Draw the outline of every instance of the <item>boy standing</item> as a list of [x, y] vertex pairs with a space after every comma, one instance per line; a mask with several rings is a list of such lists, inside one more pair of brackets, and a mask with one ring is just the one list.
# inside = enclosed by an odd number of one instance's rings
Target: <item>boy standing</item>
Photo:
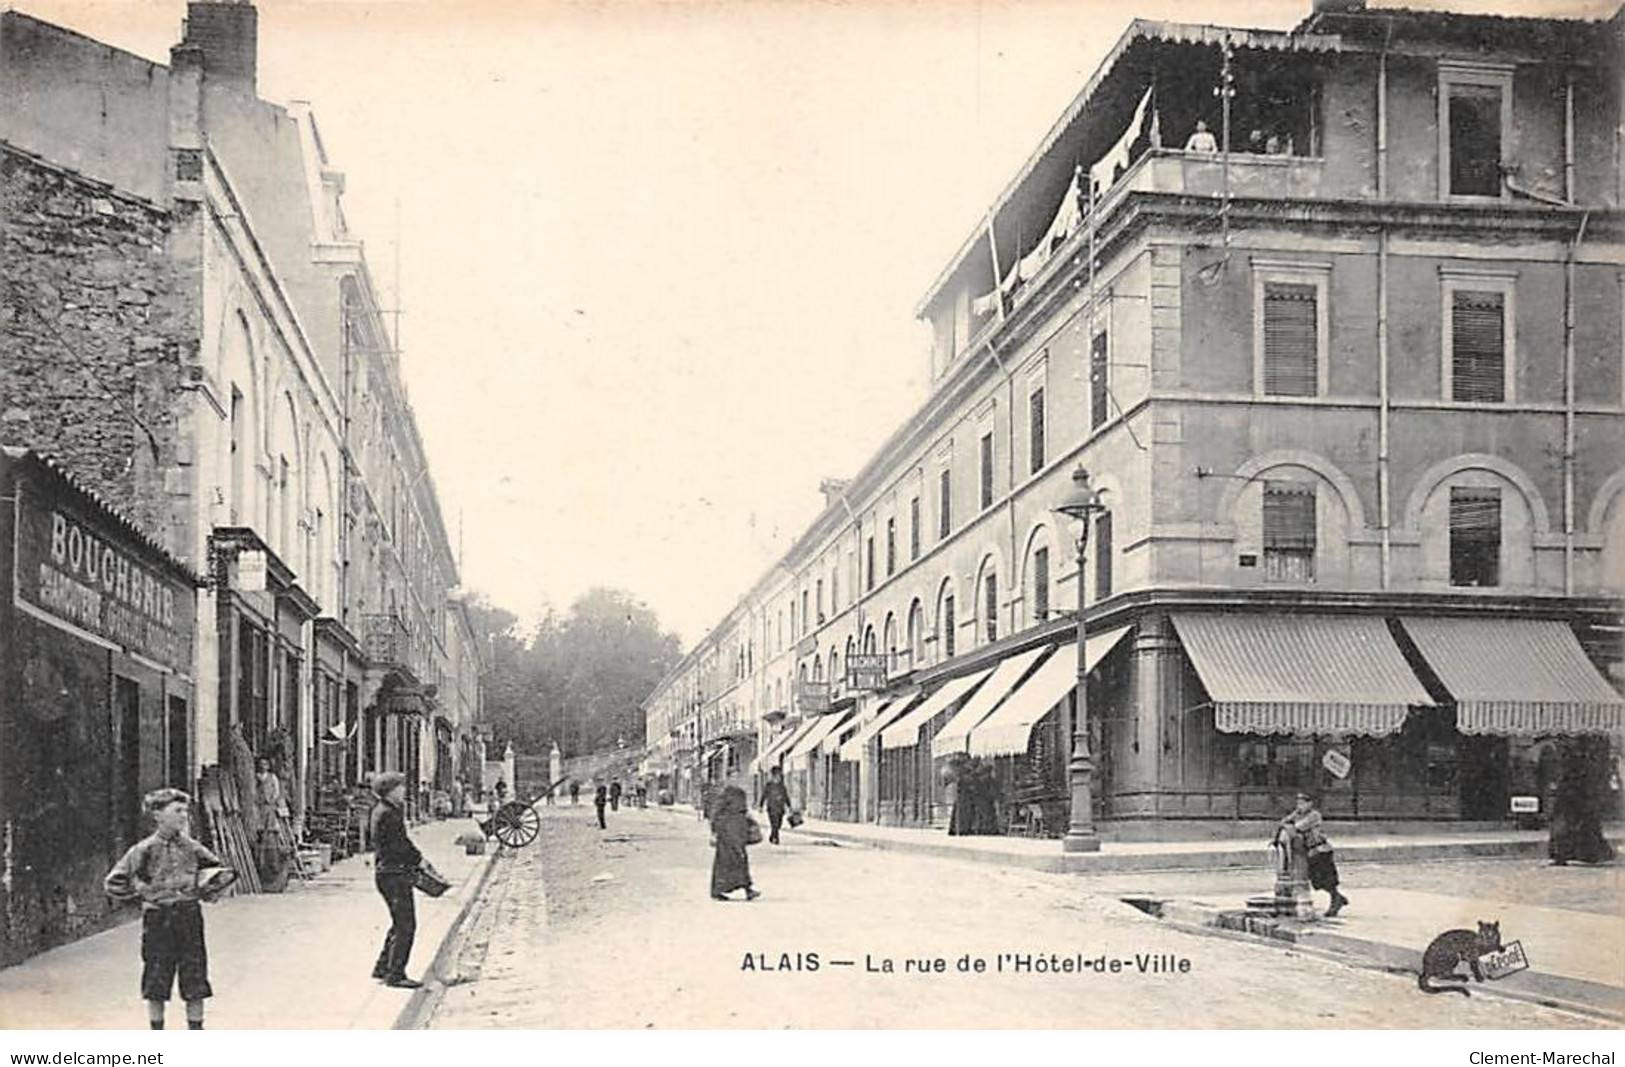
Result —
[[1351, 902], [1339, 890], [1339, 874], [1335, 863], [1333, 847], [1323, 831], [1323, 816], [1316, 808], [1314, 799], [1308, 792], [1298, 792], [1294, 809], [1281, 820], [1281, 827], [1301, 836], [1303, 847], [1307, 854], [1309, 879], [1312, 888], [1330, 893], [1330, 905], [1325, 913], [1327, 917], [1334, 917]]
[[189, 835], [189, 795], [177, 789], [163, 788], [145, 795], [143, 808], [155, 819], [156, 832], [131, 847], [105, 877], [107, 895], [119, 901], [140, 901], [143, 911], [141, 996], [146, 1000], [151, 1029], [164, 1029], [165, 1008], [177, 976], [190, 1030], [203, 1030], [204, 1000], [213, 994], [208, 978], [203, 917], [199, 902], [203, 897], [198, 878], [200, 868], [223, 867], [221, 860]]

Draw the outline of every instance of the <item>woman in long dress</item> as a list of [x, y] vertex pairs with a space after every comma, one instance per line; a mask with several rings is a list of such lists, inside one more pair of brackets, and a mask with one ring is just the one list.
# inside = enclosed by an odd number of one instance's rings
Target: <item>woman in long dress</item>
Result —
[[741, 888], [745, 890], [747, 900], [754, 900], [761, 894], [752, 887], [747, 852], [750, 824], [747, 799], [741, 787], [729, 785], [713, 803], [711, 822], [714, 845], [714, 856], [711, 880], [711, 897], [715, 900], [728, 900], [728, 893]]

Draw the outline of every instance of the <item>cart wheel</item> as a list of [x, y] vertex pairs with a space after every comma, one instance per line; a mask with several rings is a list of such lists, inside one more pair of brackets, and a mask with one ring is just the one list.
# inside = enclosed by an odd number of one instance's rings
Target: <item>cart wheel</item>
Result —
[[533, 807], [517, 802], [508, 802], [499, 809], [495, 821], [494, 834], [505, 847], [516, 848], [526, 846], [536, 838], [539, 832], [540, 817]]

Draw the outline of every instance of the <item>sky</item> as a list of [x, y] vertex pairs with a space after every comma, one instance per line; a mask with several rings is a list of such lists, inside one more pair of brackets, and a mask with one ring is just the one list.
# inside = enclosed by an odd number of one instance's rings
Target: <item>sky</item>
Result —
[[[626, 589], [646, 602], [688, 647], [716, 623], [821, 511], [820, 479], [851, 476], [928, 395], [928, 330], [913, 317], [918, 300], [1134, 16], [1286, 29], [1307, 14], [1311, 0], [976, 3], [972, 0], [623, 0], [600, 3], [504, 0], [261, 0], [259, 94], [272, 102], [311, 101], [331, 162], [347, 174], [346, 220], [363, 240], [384, 304], [400, 309], [402, 366], [465, 585], [529, 620], [598, 584]], [[10, 0], [14, 8], [162, 62], [179, 36], [184, 0]], [[1413, 1], [1408, 7], [1600, 17], [1614, 5], [1594, 0]]]

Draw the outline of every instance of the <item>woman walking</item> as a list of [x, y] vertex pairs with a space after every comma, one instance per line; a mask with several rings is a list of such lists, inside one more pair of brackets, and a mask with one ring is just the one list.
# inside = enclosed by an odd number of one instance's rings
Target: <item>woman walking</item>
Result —
[[373, 969], [373, 976], [393, 988], [419, 989], [421, 983], [408, 977], [405, 972], [415, 936], [414, 874], [422, 862], [422, 856], [407, 834], [404, 820], [405, 776], [397, 772], [383, 772], [374, 779], [373, 790], [379, 799], [370, 817], [371, 838], [375, 852], [375, 884], [389, 911], [391, 926]]
[[753, 824], [748, 813], [748, 804], [744, 791], [736, 785], [728, 785], [714, 805], [711, 821], [715, 849], [711, 881], [711, 896], [713, 900], [726, 901], [730, 892], [741, 888], [745, 890], [747, 900], [755, 900], [761, 894], [753, 888], [746, 849], [751, 842]]

